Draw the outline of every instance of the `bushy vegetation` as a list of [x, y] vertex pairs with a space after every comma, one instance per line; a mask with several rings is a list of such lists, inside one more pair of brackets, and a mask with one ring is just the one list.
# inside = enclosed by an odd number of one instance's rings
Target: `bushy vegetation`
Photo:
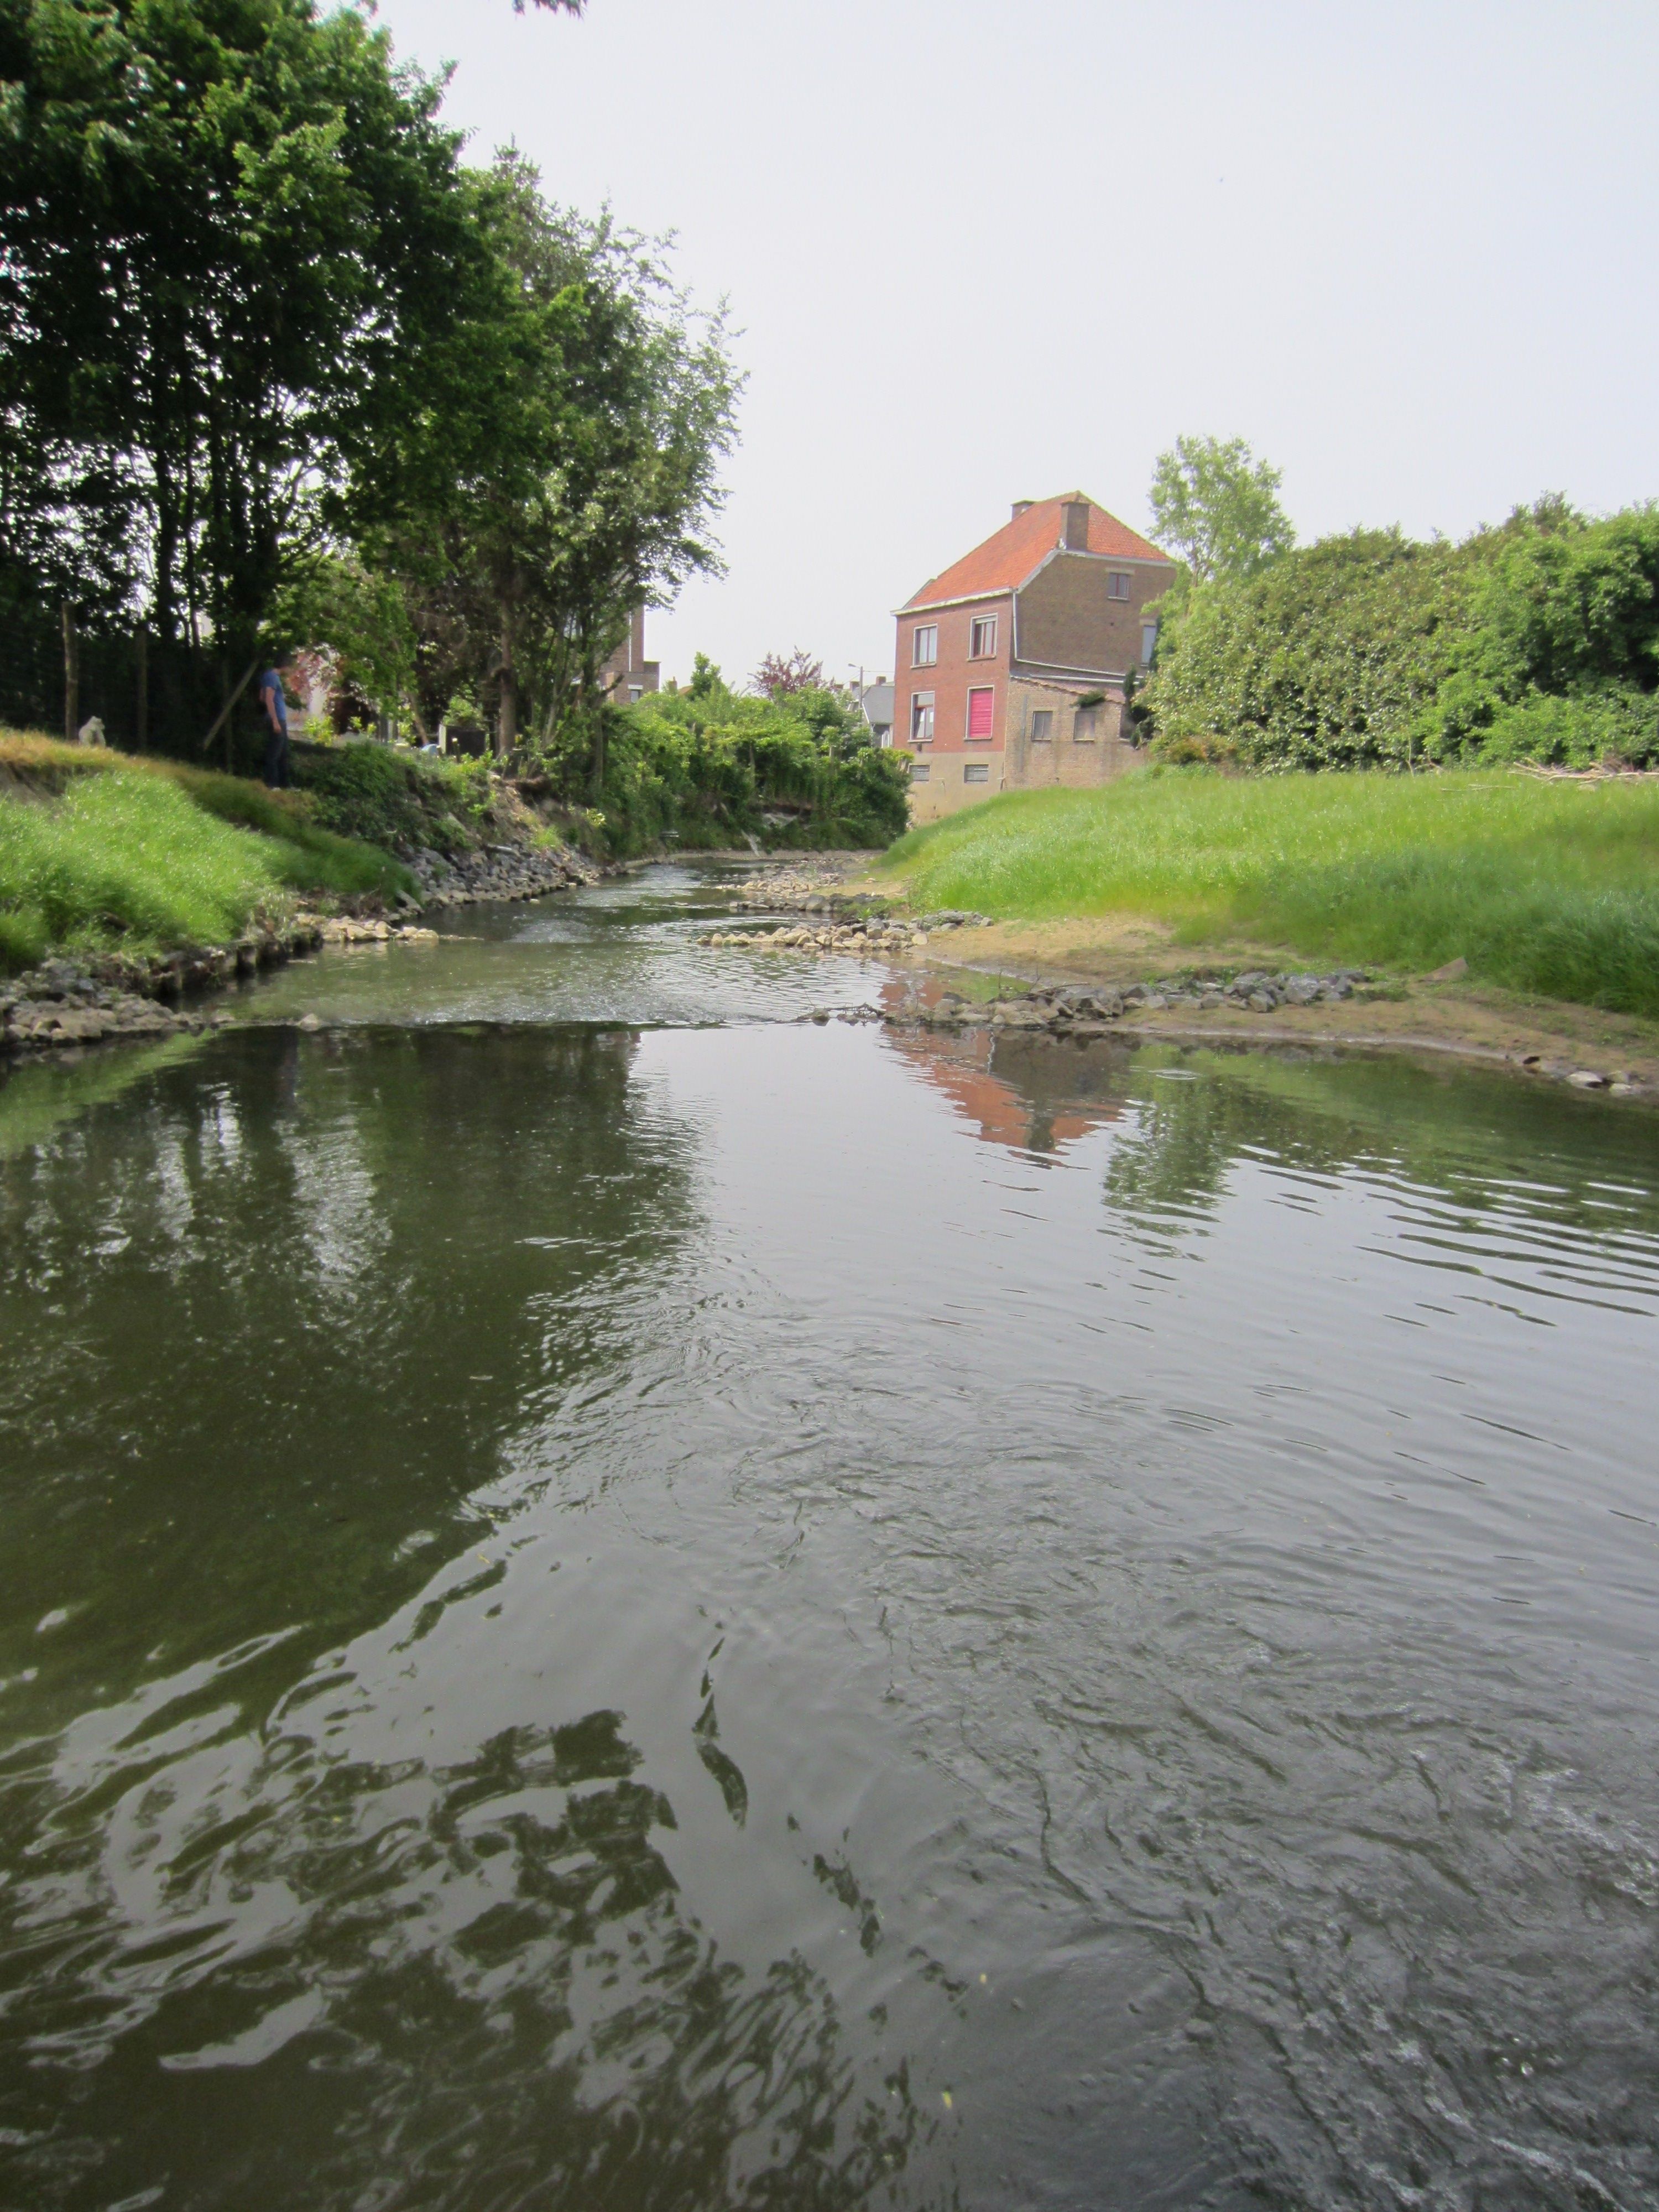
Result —
[[317, 820], [337, 835], [404, 851], [430, 847], [452, 851], [471, 842], [471, 823], [489, 784], [483, 764], [455, 763], [364, 740], [297, 753], [294, 765], [296, 783], [311, 800]]
[[1532, 760], [1580, 767], [1608, 759], [1636, 766], [1659, 763], [1659, 510], [1650, 505], [1591, 522], [1553, 499], [1459, 544], [1413, 542], [1397, 531], [1360, 531], [1278, 555], [1252, 574], [1180, 588], [1169, 601], [1154, 672], [1141, 702], [1166, 759], [1227, 759], [1261, 770]]
[[[877, 848], [903, 831], [908, 814], [908, 775], [902, 757], [873, 747], [854, 708], [834, 688], [807, 687], [767, 697], [735, 694], [701, 655], [688, 690], [656, 694], [626, 709], [608, 709], [603, 775], [594, 808], [605, 850], [621, 856], [667, 843], [702, 850], [755, 841], [769, 848]], [[582, 745], [568, 765], [583, 776], [587, 752]]]
[[0, 766], [26, 794], [0, 800], [0, 967], [25, 967], [54, 947], [126, 946], [144, 950], [223, 941], [239, 935], [258, 913], [276, 911], [295, 892], [392, 893], [412, 880], [390, 855], [319, 827], [301, 802], [236, 778], [58, 744], [44, 738], [0, 733]]
[[1021, 920], [1133, 913], [1164, 921], [1193, 945], [1237, 939], [1311, 957], [1427, 970], [1462, 955], [1474, 975], [1522, 991], [1637, 1013], [1659, 1016], [1659, 787], [1643, 784], [1561, 785], [1488, 770], [1414, 776], [1342, 771], [1319, 777], [1238, 778], [1194, 769], [1153, 769], [1098, 789], [1008, 794], [909, 835], [882, 862], [923, 907], [962, 906]]

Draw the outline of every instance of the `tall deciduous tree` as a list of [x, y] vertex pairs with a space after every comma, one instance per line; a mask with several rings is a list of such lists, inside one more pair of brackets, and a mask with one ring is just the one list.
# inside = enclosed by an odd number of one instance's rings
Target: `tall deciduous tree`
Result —
[[588, 735], [595, 777], [603, 775], [600, 672], [641, 602], [666, 599], [690, 574], [719, 566], [708, 530], [720, 503], [717, 465], [732, 443], [738, 380], [729, 359], [722, 318], [696, 319], [665, 276], [659, 252], [603, 220], [589, 222], [546, 204], [532, 167], [511, 152], [471, 184], [498, 276], [487, 312], [456, 331], [439, 398], [402, 429], [402, 467], [376, 471], [377, 480], [415, 488], [406, 514], [364, 517], [363, 557], [399, 579], [416, 633], [461, 618], [470, 641], [470, 684], [495, 704], [497, 749], [507, 752], [527, 726], [544, 742], [572, 711]]
[[1249, 575], [1295, 543], [1294, 531], [1278, 498], [1280, 471], [1255, 459], [1244, 440], [1181, 436], [1173, 448], [1158, 457], [1149, 497], [1156, 536], [1164, 547], [1181, 555], [1200, 582]]
[[21, 459], [5, 486], [4, 544], [40, 562], [45, 538], [58, 570], [87, 569], [113, 517], [147, 584], [148, 617], [162, 637], [195, 634], [204, 617], [224, 647], [252, 638], [290, 546], [305, 539], [350, 476], [384, 447], [383, 423], [407, 410], [422, 356], [453, 319], [454, 299], [476, 283], [477, 251], [456, 170], [459, 138], [437, 123], [439, 86], [392, 65], [388, 40], [349, 9], [319, 16], [312, 0], [0, 0], [0, 318], [5, 448]]

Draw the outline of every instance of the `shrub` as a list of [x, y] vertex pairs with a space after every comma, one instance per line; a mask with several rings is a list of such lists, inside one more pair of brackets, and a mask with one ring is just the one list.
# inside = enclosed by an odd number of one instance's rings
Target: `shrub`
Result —
[[1640, 507], [1593, 523], [1548, 499], [1460, 544], [1413, 543], [1397, 531], [1354, 532], [1283, 555], [1246, 581], [1183, 587], [1169, 597], [1155, 671], [1142, 699], [1153, 720], [1156, 750], [1168, 760], [1229, 757], [1261, 770], [1413, 765], [1423, 760], [1648, 760], [1654, 753], [1650, 702], [1659, 683], [1659, 507]]
[[317, 821], [337, 834], [406, 852], [432, 847], [452, 851], [473, 842], [465, 817], [475, 787], [465, 767], [401, 752], [374, 741], [358, 741], [295, 754], [295, 783], [313, 799]]

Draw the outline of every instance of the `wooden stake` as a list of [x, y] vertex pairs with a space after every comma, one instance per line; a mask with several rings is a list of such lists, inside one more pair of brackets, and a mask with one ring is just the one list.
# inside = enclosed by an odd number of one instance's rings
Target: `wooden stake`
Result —
[[219, 713], [203, 741], [201, 750], [204, 752], [210, 748], [221, 730], [226, 724], [237, 701], [259, 665], [257, 656], [248, 665], [235, 687], [226, 699]]
[[136, 688], [135, 748], [139, 752], [147, 750], [149, 713], [148, 624], [140, 623], [135, 635]]
[[64, 664], [64, 738], [67, 744], [77, 743], [80, 723], [80, 676], [79, 642], [74, 608], [66, 599], [62, 605], [62, 617]]

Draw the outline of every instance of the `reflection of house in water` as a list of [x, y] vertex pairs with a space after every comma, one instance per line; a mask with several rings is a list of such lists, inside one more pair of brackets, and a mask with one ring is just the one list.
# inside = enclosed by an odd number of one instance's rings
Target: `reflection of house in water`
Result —
[[1057, 1152], [1099, 1125], [1118, 1120], [1126, 1104], [1128, 1056], [1126, 1048], [1106, 1040], [1068, 1041], [1028, 1031], [985, 1029], [951, 1032], [905, 1030], [888, 1031], [888, 1042], [988, 1140], [1037, 1154]]

